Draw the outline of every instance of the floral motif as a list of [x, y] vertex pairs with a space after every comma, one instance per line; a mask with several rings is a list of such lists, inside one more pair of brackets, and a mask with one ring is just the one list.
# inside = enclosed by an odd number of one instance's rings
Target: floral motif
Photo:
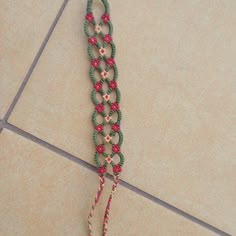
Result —
[[99, 153], [103, 153], [105, 151], [105, 147], [101, 144], [100, 144], [96, 147], [96, 151]]
[[110, 95], [108, 94], [104, 94], [103, 97], [106, 102], [110, 99]]
[[100, 91], [102, 88], [102, 83], [100, 82], [96, 82], [94, 85], [94, 87], [96, 91]]
[[98, 113], [102, 113], [100, 112], [104, 111], [104, 108], [103, 104], [97, 104], [95, 108]]
[[93, 14], [90, 12], [85, 16], [85, 17], [87, 21], [92, 22], [94, 18]]
[[115, 153], [119, 153], [120, 152], [120, 148], [118, 144], [114, 144], [112, 148], [112, 151]]
[[109, 156], [105, 158], [106, 161], [109, 165], [112, 161], [112, 158]]
[[104, 23], [108, 23], [110, 21], [110, 17], [108, 13], [104, 13], [101, 18], [103, 19]]
[[111, 128], [112, 128], [113, 131], [118, 132], [120, 129], [120, 125], [116, 123], [114, 123]]
[[93, 45], [95, 45], [97, 42], [97, 38], [92, 36], [88, 39], [88, 42], [92, 44]]
[[96, 25], [95, 28], [96, 33], [98, 33], [98, 34], [102, 31], [102, 27], [100, 25]]
[[115, 166], [114, 164], [113, 171], [114, 173], [118, 173], [122, 171], [122, 169], [117, 163]]
[[95, 68], [99, 67], [100, 63], [99, 59], [96, 58], [92, 60], [94, 61], [91, 62], [91, 65]]
[[96, 126], [95, 129], [98, 133], [102, 132], [103, 130], [103, 126], [100, 124]]
[[103, 39], [106, 43], [110, 43], [112, 40], [112, 36], [110, 34], [106, 34], [103, 38]]
[[115, 111], [119, 109], [119, 104], [115, 102], [111, 104], [111, 108], [114, 112]]
[[118, 86], [117, 85], [116, 81], [112, 80], [111, 80], [109, 84], [109, 87], [113, 89], [114, 89]]
[[109, 135], [106, 135], [105, 138], [104, 138], [107, 143], [109, 143], [112, 139], [113, 138]]
[[106, 63], [111, 67], [115, 64], [115, 62], [114, 58], [111, 57], [107, 59]]
[[105, 166], [102, 166], [98, 168], [98, 173], [103, 174], [107, 172], [107, 170]]
[[103, 56], [106, 54], [106, 49], [102, 47], [99, 49], [99, 52], [102, 57]]
[[101, 75], [103, 79], [106, 79], [108, 76], [108, 72], [105, 70], [101, 72]]
[[105, 117], [105, 121], [108, 123], [112, 118], [112, 117], [108, 115]]

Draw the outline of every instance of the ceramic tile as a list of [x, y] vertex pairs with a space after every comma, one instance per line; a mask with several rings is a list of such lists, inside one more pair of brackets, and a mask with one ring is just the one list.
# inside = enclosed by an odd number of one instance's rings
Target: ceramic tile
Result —
[[[87, 235], [87, 215], [97, 183], [97, 174], [90, 171], [32, 142], [9, 131], [4, 130], [0, 138], [0, 146], [2, 151], [0, 161], [1, 165], [0, 178], [1, 189], [0, 214], [1, 217], [0, 230], [1, 235], [59, 235]], [[109, 229], [111, 235], [174, 235], [196, 235], [209, 236], [214, 234], [207, 230], [138, 195], [123, 187], [119, 186], [115, 196], [110, 217], [110, 221], [111, 225]], [[101, 229], [99, 226], [105, 204], [106, 197], [102, 197], [104, 198], [96, 212], [96, 218], [94, 218], [95, 231], [98, 236]], [[112, 186], [109, 180], [104, 195], [108, 196], [109, 192], [107, 190]], [[143, 209], [141, 215], [139, 209]]]
[[[228, 233], [236, 233], [236, 215], [233, 207], [235, 200], [236, 165], [235, 160], [235, 137], [233, 133], [235, 125], [235, 79], [235, 52], [235, 13], [236, 5], [234, 1], [180, 1], [135, 1], [131, 0], [124, 5], [118, 1], [110, 1], [114, 29], [114, 39], [117, 49], [116, 60], [119, 72], [119, 84], [121, 91], [122, 127], [124, 138], [122, 149], [126, 159], [122, 178], [140, 188]], [[95, 149], [92, 139], [91, 115], [94, 109], [90, 97], [92, 86], [88, 74], [87, 40], [83, 31], [85, 4], [72, 0], [65, 11], [50, 40], [40, 61], [10, 119], [11, 123], [71, 153], [92, 164]]]
[[48, 1], [49, 0], [35, 1], [31, 0], [25, 1], [21, 1], [2, 1], [1, 4], [0, 15], [1, 27], [0, 32], [1, 52], [0, 69], [1, 73], [0, 86], [0, 118], [3, 118], [23, 80], [27, 72], [51, 25], [63, 1], [62, 0]]

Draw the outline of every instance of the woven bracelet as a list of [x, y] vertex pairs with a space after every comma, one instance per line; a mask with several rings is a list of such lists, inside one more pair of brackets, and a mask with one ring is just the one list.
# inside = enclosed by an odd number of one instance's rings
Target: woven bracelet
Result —
[[[99, 187], [90, 211], [88, 218], [88, 222], [89, 236], [93, 236], [92, 225], [92, 219], [96, 205], [99, 201], [101, 195], [105, 184], [105, 176], [110, 165], [112, 169], [114, 180], [105, 211], [103, 225], [103, 236], [107, 236], [108, 229], [107, 228], [111, 202], [119, 181], [119, 175], [122, 170], [122, 167], [124, 163], [124, 157], [121, 151], [121, 147], [123, 140], [123, 135], [120, 129], [122, 114], [120, 110], [120, 91], [117, 84], [118, 74], [115, 58], [116, 48], [112, 38], [113, 28], [111, 21], [109, 4], [107, 0], [99, 0], [103, 3], [105, 10], [98, 23], [95, 20], [92, 8], [93, 0], [87, 0], [87, 6], [84, 27], [85, 34], [88, 38], [88, 53], [90, 60], [89, 76], [93, 84], [93, 88], [91, 94], [91, 98], [95, 108], [92, 117], [92, 122], [94, 126], [93, 140], [96, 148], [94, 159], [99, 175]], [[117, 142], [114, 141], [118, 138]], [[99, 123], [99, 117], [101, 121]]]

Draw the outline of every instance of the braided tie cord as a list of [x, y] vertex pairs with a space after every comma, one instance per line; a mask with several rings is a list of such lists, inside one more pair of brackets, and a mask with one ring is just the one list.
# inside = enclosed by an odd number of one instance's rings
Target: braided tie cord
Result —
[[97, 193], [95, 197], [95, 200], [93, 204], [92, 205], [88, 218], [89, 234], [89, 236], [92, 236], [93, 235], [92, 230], [92, 221], [91, 221], [93, 217], [95, 208], [97, 204], [98, 203], [103, 190], [105, 184], [105, 180], [103, 175], [98, 177], [100, 178], [100, 182]]
[[103, 236], [107, 236], [108, 224], [110, 210], [110, 206], [116, 190], [117, 186], [119, 182], [119, 175], [115, 175], [114, 178], [114, 182], [112, 188], [112, 190], [109, 197], [105, 212], [103, 226]]
[[[96, 149], [94, 156], [94, 160], [97, 167], [100, 180], [100, 184], [95, 199], [88, 217], [89, 236], [93, 236], [92, 229], [92, 223], [91, 221], [94, 214], [94, 211], [102, 193], [105, 182], [104, 177], [106, 175], [108, 166], [110, 164], [113, 171], [114, 182], [112, 188], [107, 204], [104, 217], [103, 228], [103, 236], [107, 236], [107, 229], [111, 203], [119, 181], [119, 175], [122, 170], [122, 167], [124, 163], [124, 157], [121, 151], [121, 147], [123, 140], [123, 136], [120, 127], [122, 116], [120, 109], [120, 92], [117, 81], [118, 77], [118, 71], [115, 59], [116, 48], [112, 38], [113, 28], [110, 17], [110, 9], [107, 0], [100, 0], [104, 6], [105, 10], [98, 23], [95, 20], [92, 9], [93, 0], [87, 0], [87, 12], [85, 17], [84, 30], [85, 33], [88, 38], [88, 53], [90, 60], [89, 76], [93, 84], [93, 88], [91, 94], [91, 99], [95, 106], [95, 108], [91, 118], [94, 126], [93, 139]], [[99, 118], [103, 120], [98, 122]]]

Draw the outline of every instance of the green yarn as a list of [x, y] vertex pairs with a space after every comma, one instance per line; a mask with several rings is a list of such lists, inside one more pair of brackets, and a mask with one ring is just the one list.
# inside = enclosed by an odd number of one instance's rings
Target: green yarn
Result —
[[[105, 111], [105, 109], [99, 112], [95, 109], [91, 116], [91, 120], [95, 128], [100, 125], [104, 126], [102, 127], [109, 126], [118, 125], [119, 127], [122, 119], [122, 114], [119, 106], [117, 110], [111, 109], [112, 105], [115, 103], [119, 105], [121, 97], [121, 93], [116, 83], [116, 87], [111, 87], [110, 84], [112, 82], [117, 82], [118, 78], [118, 70], [116, 64], [112, 62], [111, 64], [107, 62], [109, 59], [107, 55], [103, 55], [95, 56], [93, 50], [98, 50], [102, 48], [106, 49], [108, 47], [112, 48], [111, 49], [110, 59], [114, 60], [116, 53], [116, 47], [112, 39], [113, 31], [113, 26], [110, 20], [105, 20], [101, 18], [98, 23], [94, 19], [92, 7], [93, 3], [93, 0], [87, 0], [87, 12], [86, 19], [84, 25], [84, 31], [89, 40], [92, 38], [96, 41], [92, 43], [89, 41], [87, 51], [91, 62], [89, 70], [89, 76], [94, 86], [98, 83], [101, 88], [97, 89], [93, 88], [91, 92], [91, 99], [95, 107], [100, 105], [104, 107], [109, 106], [110, 110], [108, 114]], [[120, 149], [123, 142], [123, 135], [120, 129], [115, 131], [112, 129], [107, 133], [103, 130], [102, 131], [98, 131], [95, 129], [92, 136], [94, 143], [96, 147], [101, 144], [106, 148], [108, 144], [112, 146], [118, 145]], [[107, 167], [108, 163], [104, 160], [106, 163], [102, 164], [99, 157], [101, 155], [105, 158], [110, 156], [112, 159], [116, 154], [119, 158], [119, 167], [123, 166], [124, 162], [124, 157], [121, 151], [108, 153], [106, 151], [99, 153], [96, 151], [94, 155], [94, 160], [97, 167], [103, 166]], [[90, 33], [89, 28], [94, 27], [98, 24], [101, 28], [108, 27], [109, 31], [106, 35], [101, 31]], [[109, 73], [110, 70], [113, 70], [113, 75], [111, 79], [109, 75], [107, 78], [95, 78], [95, 70], [100, 74], [105, 71]], [[101, 0], [104, 6], [105, 10], [103, 14], [107, 14], [110, 18], [110, 9], [107, 0]], [[114, 92], [116, 98], [111, 100], [106, 101], [105, 99], [101, 101], [97, 96], [101, 97], [106, 94], [111, 96]], [[113, 138], [118, 134], [118, 139], [117, 143], [113, 143]], [[108, 134], [112, 139], [108, 142], [105, 141], [105, 138]], [[98, 116], [102, 116], [103, 120], [101, 123], [98, 123]], [[112, 38], [108, 42], [104, 39], [107, 35]], [[94, 60], [98, 60], [98, 65], [94, 66], [92, 63]], [[109, 163], [113, 168], [116, 164], [113, 160]], [[106, 121], [105, 118], [107, 116], [113, 117], [110, 121]], [[105, 62], [106, 64], [105, 68], [102, 69], [101, 62]], [[97, 39], [99, 38], [104, 40], [100, 43]], [[117, 120], [113, 120], [116, 113], [117, 115]], [[104, 85], [107, 85], [108, 90], [104, 88]], [[102, 143], [99, 141], [102, 137]]]

